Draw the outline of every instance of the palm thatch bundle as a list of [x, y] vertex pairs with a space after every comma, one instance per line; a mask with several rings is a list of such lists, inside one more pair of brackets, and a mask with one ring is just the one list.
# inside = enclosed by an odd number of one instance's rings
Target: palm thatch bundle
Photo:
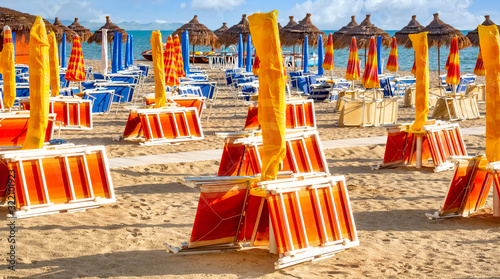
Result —
[[[23, 37], [24, 37], [26, 43], [29, 42], [30, 31], [35, 21], [36, 16], [6, 8], [0, 6], [0, 30], [3, 30], [3, 27], [7, 25], [11, 28], [12, 32], [16, 32], [16, 40], [18, 40]], [[47, 31], [55, 32], [56, 37], [59, 41], [62, 39], [62, 35], [63, 31], [59, 27], [55, 26], [48, 21], [43, 18]], [[2, 48], [3, 42], [3, 35], [0, 34], [0, 49]]]
[[[478, 28], [477, 28], [472, 31], [468, 32], [467, 36], [466, 36], [470, 41], [473, 46], [478, 47], [479, 47], [479, 43]], [[495, 25], [495, 23], [491, 20], [489, 15], [485, 15], [485, 20], [481, 25], [487, 26], [491, 25]], [[499, 27], [500, 29], [500, 26]]]
[[68, 28], [68, 27], [64, 25], [59, 21], [58, 17], [55, 17], [55, 19], [53, 25], [61, 29], [63, 33], [67, 34], [66, 35], [66, 39], [68, 42], [72, 42], [73, 40], [73, 38], [76, 33], [72, 30]]
[[238, 24], [234, 25], [231, 27], [219, 37], [219, 42], [224, 45], [226, 45], [237, 44], [239, 40], [239, 34], [241, 34], [242, 35], [243, 43], [246, 43], [247, 35], [250, 34], [249, 25], [246, 15], [247, 14], [243, 14], [241, 20]]
[[223, 33], [229, 29], [226, 22], [223, 22], [223, 26], [222, 26], [218, 29], [216, 29], [216, 30], [212, 32], [218, 37], [223, 34]]
[[279, 22], [278, 25], [278, 31], [279, 31], [284, 28], [282, 26]]
[[396, 40], [398, 45], [402, 45], [406, 48], [412, 48], [412, 43], [408, 35], [422, 32], [422, 31], [425, 27], [420, 24], [416, 19], [416, 15], [413, 15], [411, 20], [408, 24], [408, 25], [403, 28], [395, 33]]
[[433, 21], [422, 30], [422, 32], [429, 32], [427, 36], [428, 38], [428, 43], [429, 47], [435, 47], [439, 48], [442, 46], [450, 46], [454, 36], [458, 36], [458, 42], [459, 50], [470, 46], [471, 44], [468, 38], [463, 35], [460, 30], [456, 29], [440, 20], [439, 18], [439, 14], [435, 12]]
[[354, 27], [359, 25], [357, 23], [355, 20], [355, 16], [353, 14], [351, 17], [351, 20], [348, 24], [337, 31], [333, 33], [333, 39], [334, 41], [338, 39], [344, 34]]
[[123, 34], [123, 36], [122, 40], [125, 44], [128, 33], [126, 33], [124, 29], [122, 29], [111, 22], [109, 16], [106, 16], [106, 23], [98, 30], [94, 32], [94, 33], [86, 42], [90, 43], [94, 42], [101, 46], [102, 40], [102, 29], [107, 29], [107, 38], [109, 43], [113, 41], [114, 39], [114, 31], [118, 31], [118, 32]]
[[283, 46], [284, 37], [287, 33], [289, 30], [293, 29], [294, 26], [298, 25], [298, 23], [294, 21], [294, 16], [289, 16], [289, 21], [280, 31], [279, 29], [280, 41]]
[[[307, 13], [304, 19], [303, 19], [296, 25], [290, 28], [285, 30], [285, 27], [280, 34], [281, 40], [281, 44], [285, 46], [293, 46], [298, 44], [302, 44], [306, 35], [308, 38], [308, 44], [311, 46], [318, 46], [318, 41], [319, 35], [325, 35], [324, 32], [320, 31], [317, 27], [312, 24], [311, 18], [311, 14]], [[290, 19], [293, 20], [293, 18]]]
[[90, 30], [84, 27], [78, 22], [78, 18], [75, 18], [75, 20], [72, 24], [68, 26], [68, 28], [74, 31], [79, 36], [81, 41], [87, 41], [93, 34]]
[[368, 48], [371, 37], [382, 36], [382, 45], [389, 47], [391, 43], [391, 39], [390, 35], [381, 29], [372, 24], [370, 20], [370, 14], [367, 14], [366, 17], [361, 24], [353, 27], [338, 39], [335, 41], [334, 46], [337, 49], [341, 49], [350, 47], [352, 37], [356, 37], [357, 44], [358, 48]]
[[181, 32], [188, 31], [189, 37], [189, 44], [196, 46], [215, 46], [217, 43], [217, 36], [209, 29], [204, 25], [198, 22], [198, 17], [196, 14], [191, 21], [185, 24], [173, 32], [172, 36], [179, 35], [177, 36], [181, 37]]

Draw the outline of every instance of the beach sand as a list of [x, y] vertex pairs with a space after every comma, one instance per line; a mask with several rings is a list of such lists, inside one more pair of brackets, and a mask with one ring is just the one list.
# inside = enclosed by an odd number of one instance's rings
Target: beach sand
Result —
[[[279, 256], [269, 254], [267, 249], [261, 249], [188, 255], [174, 255], [166, 253], [164, 243], [176, 245], [189, 239], [199, 197], [199, 190], [187, 187], [182, 183], [185, 177], [215, 175], [218, 169], [218, 160], [189, 163], [162, 164], [116, 169], [110, 169], [117, 199], [116, 203], [83, 212], [59, 214], [16, 220], [16, 251], [18, 260], [15, 273], [7, 270], [6, 254], [2, 252], [0, 264], [0, 276], [7, 278], [137, 278], [283, 278], [360, 278], [365, 277], [388, 278], [474, 278], [497, 277], [500, 260], [497, 251], [500, 240], [499, 218], [491, 217], [491, 196], [485, 209], [470, 217], [435, 221], [427, 219], [424, 213], [432, 213], [439, 208], [448, 189], [453, 171], [436, 173], [403, 168], [374, 171], [371, 167], [381, 162], [385, 149], [383, 145], [324, 150], [331, 174], [345, 175], [360, 242], [359, 246], [337, 254], [332, 258], [314, 262], [309, 262], [276, 271], [273, 264]], [[136, 143], [111, 140], [122, 135], [128, 113], [122, 108], [115, 114], [95, 115], [93, 131], [62, 131], [61, 138], [77, 144], [105, 145], [110, 158], [169, 153], [184, 151], [218, 149], [223, 148], [223, 139], [216, 137], [215, 132], [233, 132], [243, 129], [247, 108], [241, 103], [234, 116], [234, 101], [224, 85], [220, 85], [220, 91], [209, 122], [203, 124], [206, 140], [176, 145], [152, 146], [140, 146]], [[340, 128], [334, 125], [340, 114], [325, 111], [326, 103], [315, 103], [320, 140], [381, 136], [386, 136], [385, 128]], [[485, 135], [464, 137], [469, 154], [484, 153]], [[8, 222], [5, 218], [0, 231], [0, 251], [7, 251]], [[399, 107], [399, 122], [411, 122], [415, 109]], [[485, 126], [485, 119], [461, 121], [460, 127]], [[144, 84], [142, 93], [151, 93], [151, 79]], [[344, 69], [338, 68], [334, 74], [342, 77]], [[6, 216], [7, 208], [0, 208], [0, 216]], [[99, 63], [95, 61], [86, 61], [87, 65]], [[484, 116], [484, 104], [479, 106]]]

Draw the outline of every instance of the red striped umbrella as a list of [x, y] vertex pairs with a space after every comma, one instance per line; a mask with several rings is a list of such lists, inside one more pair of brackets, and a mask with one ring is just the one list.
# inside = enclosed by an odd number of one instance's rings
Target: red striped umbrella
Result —
[[446, 71], [447, 69], [446, 83], [449, 84], [454, 85], [458, 85], [460, 81], [459, 55], [458, 48], [458, 38], [459, 37], [455, 36], [452, 41], [450, 51], [445, 69]]
[[252, 71], [254, 76], [258, 76], [259, 75], [260, 61], [260, 60], [256, 53], [255, 56], [255, 58], [254, 63], [252, 69]]
[[354, 81], [354, 80], [358, 80], [360, 76], [360, 69], [358, 55], [358, 50], [356, 40], [356, 38], [352, 36], [348, 60], [346, 75], [346, 79]]
[[361, 83], [366, 87], [364, 88], [380, 88], [379, 80], [378, 75], [377, 52], [375, 39], [373, 36], [370, 40], [369, 44], [369, 48], [367, 64], [363, 75]]
[[474, 72], [475, 75], [480, 76], [485, 76], [486, 73], [485, 70], [484, 66], [481, 52], [481, 48], [480, 47], [479, 51], [475, 67]]
[[333, 71], [334, 67], [334, 60], [333, 35], [330, 33], [328, 37], [328, 40], [326, 48], [325, 56], [322, 68], [328, 71]]
[[386, 67], [386, 69], [392, 72], [397, 72], [399, 67], [398, 64], [397, 44], [396, 39], [394, 36], [392, 39], [391, 48], [388, 60]]
[[167, 40], [167, 42], [164, 54], [165, 75], [165, 79], [166, 85], [173, 86], [179, 85], [179, 80], [177, 70], [177, 68], [175, 52], [173, 44], [173, 40], [171, 36], [169, 36]]
[[411, 73], [414, 75], [416, 75], [416, 65], [415, 61], [414, 61], [412, 69], [411, 68]]
[[183, 61], [180, 42], [178, 35], [175, 35], [174, 38], [174, 48], [176, 56], [177, 70], [178, 76], [181, 77], [185, 77], [185, 75]]
[[67, 70], [65, 75], [65, 79], [69, 81], [85, 81], [85, 75], [84, 62], [83, 55], [80, 42], [78, 35], [74, 35], [73, 44], [72, 48], [69, 62]]

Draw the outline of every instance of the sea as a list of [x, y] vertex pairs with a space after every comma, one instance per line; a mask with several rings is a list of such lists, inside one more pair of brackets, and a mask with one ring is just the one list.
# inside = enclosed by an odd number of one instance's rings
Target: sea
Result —
[[[133, 54], [134, 60], [144, 60], [142, 52], [151, 49], [150, 42], [151, 31], [127, 31], [127, 33], [133, 36]], [[476, 64], [479, 48], [475, 47], [471, 47], [460, 50], [459, 54], [460, 64], [461, 73], [472, 73]], [[399, 70], [410, 71], [413, 65], [414, 55], [413, 49], [408, 49], [398, 46], [398, 54]], [[89, 44], [85, 42], [81, 44], [83, 53], [85, 59], [101, 59], [101, 47], [94, 43]], [[349, 49], [334, 50], [334, 67], [347, 67]], [[438, 52], [437, 48], [429, 48], [429, 66], [431, 71], [438, 71]], [[441, 70], [443, 73], [449, 51], [448, 47], [440, 47]], [[390, 48], [382, 47], [382, 58], [384, 61], [384, 70], [389, 55]], [[169, 35], [173, 33], [173, 30], [161, 30], [164, 43]], [[207, 52], [211, 51], [211, 47], [203, 47], [197, 46], [194, 51]], [[364, 49], [359, 49], [360, 64], [363, 65]], [[310, 54], [317, 53], [317, 47], [309, 47]], [[71, 52], [71, 44], [67, 43], [67, 58]], [[385, 30], [389, 35], [393, 36], [396, 30]], [[337, 30], [321, 30], [327, 35]], [[292, 51], [292, 48], [285, 48], [282, 51]], [[463, 30], [462, 33], [467, 34], [468, 30]], [[296, 47], [296, 53], [300, 49]], [[124, 55], [125, 50], [121, 51]], [[325, 40], [328, 38], [322, 38]]]

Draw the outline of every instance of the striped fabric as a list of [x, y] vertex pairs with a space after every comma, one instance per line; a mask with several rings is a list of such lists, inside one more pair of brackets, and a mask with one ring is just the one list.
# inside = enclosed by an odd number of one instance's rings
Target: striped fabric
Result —
[[484, 65], [481, 53], [481, 49], [479, 49], [479, 51], [476, 63], [474, 70], [474, 74], [478, 76], [485, 76], [486, 72], [485, 71]]
[[3, 49], [0, 53], [0, 72], [3, 76], [3, 92], [4, 104], [5, 108], [12, 108], [14, 105], [16, 94], [15, 70], [14, 53], [14, 47], [13, 43], [11, 30], [6, 27], [4, 29], [4, 34]]
[[378, 75], [377, 52], [375, 39], [373, 36], [370, 40], [369, 47], [367, 62], [361, 83], [366, 87], [364, 88], [380, 88], [380, 85]]
[[176, 56], [176, 58], [177, 72], [179, 77], [184, 77], [186, 76], [184, 70], [183, 59], [181, 49], [180, 41], [178, 35], [175, 35], [174, 40], [174, 48]]
[[65, 75], [65, 79], [69, 81], [85, 81], [85, 75], [84, 62], [83, 55], [80, 42], [78, 35], [74, 35], [73, 44], [72, 48], [69, 62], [67, 70]]
[[397, 72], [398, 70], [398, 63], [397, 44], [395, 36], [394, 38], [393, 36], [391, 44], [391, 48], [388, 60], [386, 67], [386, 69], [392, 72]]
[[165, 69], [164, 67], [165, 75], [165, 81], [166, 85], [171, 86], [175, 86], [179, 85], [179, 79], [177, 71], [177, 66], [175, 52], [173, 43], [173, 39], [170, 35], [167, 40], [167, 42], [163, 58], [164, 58], [164, 63]]
[[254, 76], [258, 76], [259, 74], [260, 59], [259, 58], [257, 54], [255, 54], [254, 65], [253, 63], [252, 71]]
[[346, 79], [349, 80], [358, 80], [360, 76], [360, 69], [358, 55], [358, 50], [356, 41], [355, 37], [352, 37], [351, 42], [349, 54], [347, 67], [346, 74]]
[[322, 67], [323, 67], [324, 70], [330, 71], [334, 69], [334, 54], [333, 41], [333, 37], [331, 33], [330, 33], [328, 37], [328, 40], [326, 48], [325, 56]]
[[447, 62], [445, 68], [445, 70], [447, 70], [446, 82], [447, 84], [458, 85], [460, 81], [459, 55], [458, 48], [458, 38], [457, 36], [453, 37], [453, 38]]
[[413, 66], [411, 70], [411, 73], [414, 75], [416, 75], [416, 66], [415, 59], [413, 65]]

